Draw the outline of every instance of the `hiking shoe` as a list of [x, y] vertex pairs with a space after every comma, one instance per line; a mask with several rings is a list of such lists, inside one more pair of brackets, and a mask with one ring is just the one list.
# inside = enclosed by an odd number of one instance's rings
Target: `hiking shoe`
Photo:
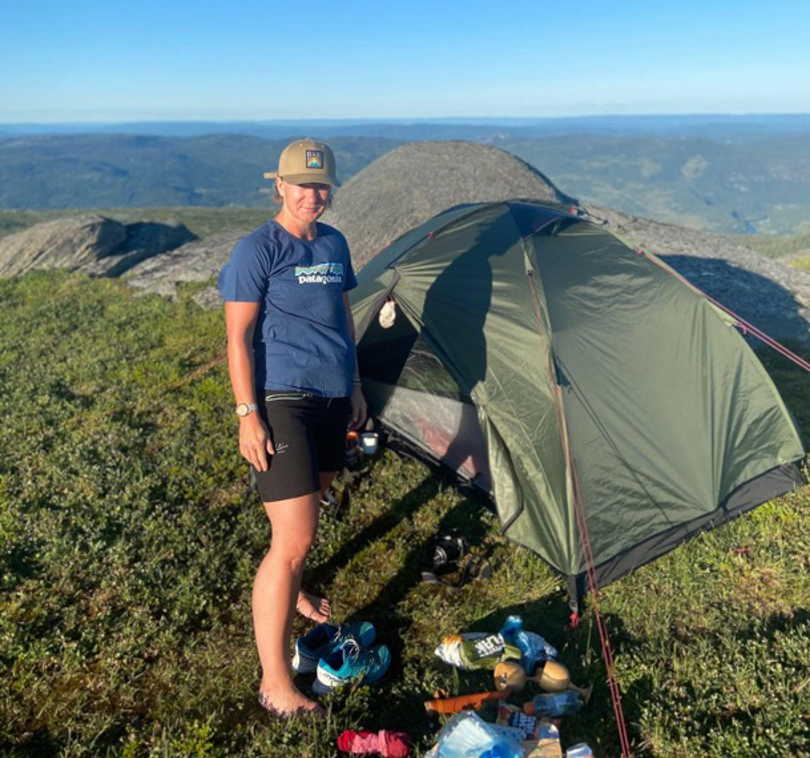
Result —
[[313, 685], [313, 691], [318, 694], [324, 694], [351, 683], [370, 684], [380, 679], [386, 672], [390, 664], [390, 652], [386, 645], [379, 645], [363, 651], [355, 639], [348, 639], [318, 663], [316, 680]]
[[320, 659], [327, 656], [348, 639], [356, 640], [362, 649], [372, 644], [376, 636], [376, 630], [370, 622], [360, 622], [340, 625], [328, 623], [322, 623], [313, 628], [310, 632], [300, 637], [296, 641], [292, 664], [293, 670], [297, 673], [311, 673], [316, 671]]

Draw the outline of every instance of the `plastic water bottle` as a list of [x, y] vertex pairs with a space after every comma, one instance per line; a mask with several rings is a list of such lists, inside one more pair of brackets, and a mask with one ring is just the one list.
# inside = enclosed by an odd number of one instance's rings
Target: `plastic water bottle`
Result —
[[436, 754], [438, 758], [522, 758], [523, 752], [520, 743], [498, 732], [473, 712], [467, 711], [453, 717], [444, 727], [439, 737]]
[[535, 696], [532, 700], [524, 704], [523, 709], [526, 714], [546, 718], [556, 718], [576, 714], [584, 704], [582, 696], [574, 690], [567, 690], [559, 693], [546, 693]]

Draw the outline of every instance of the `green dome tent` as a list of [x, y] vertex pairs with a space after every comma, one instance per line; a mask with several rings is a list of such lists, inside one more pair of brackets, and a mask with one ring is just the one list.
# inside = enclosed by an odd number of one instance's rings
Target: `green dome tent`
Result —
[[603, 585], [672, 548], [695, 532], [715, 526], [804, 483], [797, 462], [805, 455], [797, 429], [774, 385], [730, 317], [681, 280], [661, 261], [631, 249], [603, 227], [561, 210], [525, 201], [458, 206], [439, 214], [382, 250], [359, 274], [359, 286], [351, 293], [363, 385], [371, 413], [392, 431], [492, 496], [506, 536], [536, 552], [574, 585], [589, 569], [577, 526], [577, 503], [581, 503], [598, 581]]

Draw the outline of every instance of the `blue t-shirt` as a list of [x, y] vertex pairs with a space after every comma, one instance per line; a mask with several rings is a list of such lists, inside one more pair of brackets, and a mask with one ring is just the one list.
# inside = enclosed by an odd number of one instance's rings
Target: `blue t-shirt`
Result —
[[219, 273], [219, 290], [226, 301], [259, 302], [260, 306], [253, 342], [256, 388], [301, 390], [328, 397], [351, 396], [355, 363], [355, 346], [349, 335], [347, 318], [342, 295], [357, 285], [346, 240], [340, 232], [328, 225], [317, 223], [317, 239], [306, 241], [295, 237], [275, 221], [271, 220], [238, 241], [229, 261]]

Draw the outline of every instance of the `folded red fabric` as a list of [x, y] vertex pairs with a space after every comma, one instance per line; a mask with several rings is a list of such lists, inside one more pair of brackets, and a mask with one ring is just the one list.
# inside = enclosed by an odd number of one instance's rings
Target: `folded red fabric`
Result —
[[376, 733], [367, 731], [354, 731], [346, 730], [338, 737], [337, 744], [339, 750], [353, 754], [363, 754], [376, 753], [386, 758], [406, 758], [410, 752], [410, 738], [407, 733], [382, 730]]

